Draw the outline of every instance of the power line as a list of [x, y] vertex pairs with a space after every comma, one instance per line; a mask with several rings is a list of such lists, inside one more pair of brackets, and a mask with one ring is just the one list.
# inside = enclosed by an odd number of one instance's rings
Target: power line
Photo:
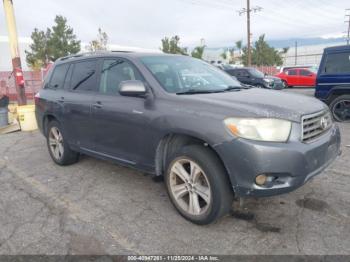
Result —
[[[347, 14], [344, 16], [348, 17], [348, 20], [344, 22], [347, 23], [348, 23], [347, 34], [347, 45], [349, 45], [350, 41], [350, 14]], [[346, 12], [350, 11], [350, 9], [346, 9]]]

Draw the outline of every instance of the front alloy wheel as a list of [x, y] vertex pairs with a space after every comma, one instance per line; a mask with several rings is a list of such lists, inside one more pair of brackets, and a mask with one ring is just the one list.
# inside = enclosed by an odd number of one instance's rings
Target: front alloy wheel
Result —
[[171, 193], [178, 206], [185, 212], [193, 216], [196, 216], [204, 214], [210, 206], [212, 201], [210, 185], [208, 179], [206, 175], [203, 171], [198, 164], [191, 160], [186, 158], [181, 158], [174, 161], [170, 169], [170, 185]]
[[233, 191], [225, 169], [221, 161], [215, 153], [210, 148], [200, 145], [189, 145], [181, 148], [168, 157], [165, 178], [165, 182], [170, 199], [174, 206], [183, 217], [192, 222], [200, 225], [209, 224], [215, 221], [219, 218], [225, 215], [231, 210], [233, 198]]

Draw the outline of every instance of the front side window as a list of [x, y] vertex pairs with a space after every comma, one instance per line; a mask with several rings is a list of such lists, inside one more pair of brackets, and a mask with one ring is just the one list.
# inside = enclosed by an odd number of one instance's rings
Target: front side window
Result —
[[307, 70], [300, 70], [300, 75], [303, 76], [310, 76], [311, 74], [311, 72]]
[[170, 93], [179, 93], [191, 91], [194, 92], [207, 92], [223, 90], [230, 87], [241, 87], [240, 83], [221, 70], [200, 60], [184, 56], [151, 56], [140, 58], [143, 63], [154, 76], [163, 88]]
[[328, 54], [326, 60], [322, 73], [333, 74], [350, 74], [350, 52], [348, 51], [349, 52], [340, 53]]
[[74, 66], [72, 74], [70, 86], [72, 90], [87, 91], [91, 91], [95, 89], [96, 81], [96, 64], [97, 60], [89, 60], [80, 62], [74, 64]]
[[59, 89], [63, 88], [65, 79], [69, 66], [69, 64], [63, 64], [55, 67], [50, 80], [50, 84], [47, 86], [50, 88]]
[[100, 87], [99, 88], [100, 93], [107, 94], [117, 94], [121, 83], [124, 81], [132, 80], [136, 80], [143, 81], [143, 79], [138, 70], [129, 62], [122, 59], [104, 59], [101, 75]]

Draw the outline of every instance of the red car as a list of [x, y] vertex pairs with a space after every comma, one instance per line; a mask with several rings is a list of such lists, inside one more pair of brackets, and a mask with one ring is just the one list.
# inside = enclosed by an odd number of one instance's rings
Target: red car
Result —
[[280, 73], [275, 76], [279, 77], [282, 81], [285, 87], [304, 86], [302, 87], [314, 87], [316, 83], [316, 76], [317, 74], [312, 71], [308, 69], [302, 68], [292, 68]]

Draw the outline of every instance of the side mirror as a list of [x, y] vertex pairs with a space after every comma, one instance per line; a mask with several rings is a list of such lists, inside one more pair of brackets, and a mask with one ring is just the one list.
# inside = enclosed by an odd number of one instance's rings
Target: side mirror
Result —
[[142, 81], [134, 80], [127, 80], [129, 81], [124, 81], [120, 83], [120, 86], [119, 91], [120, 95], [125, 96], [138, 97], [142, 97], [146, 95], [147, 91], [145, 86]]

